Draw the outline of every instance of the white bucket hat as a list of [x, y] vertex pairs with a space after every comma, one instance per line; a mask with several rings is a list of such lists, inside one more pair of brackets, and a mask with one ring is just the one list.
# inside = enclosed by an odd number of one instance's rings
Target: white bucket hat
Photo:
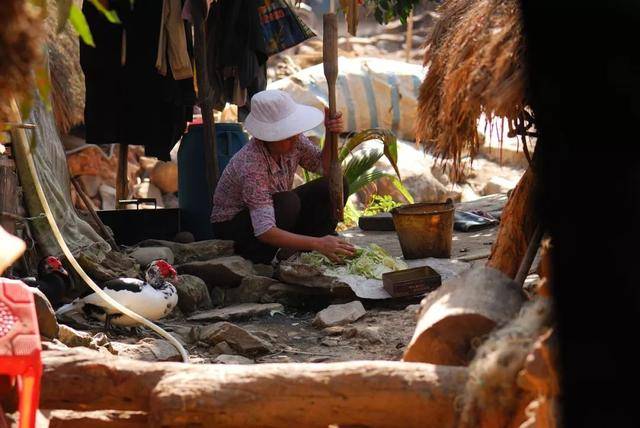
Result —
[[251, 110], [244, 123], [245, 129], [256, 139], [269, 142], [283, 140], [311, 129], [322, 123], [324, 119], [324, 114], [316, 108], [296, 103], [288, 93], [280, 90], [266, 90], [253, 95], [251, 102]]

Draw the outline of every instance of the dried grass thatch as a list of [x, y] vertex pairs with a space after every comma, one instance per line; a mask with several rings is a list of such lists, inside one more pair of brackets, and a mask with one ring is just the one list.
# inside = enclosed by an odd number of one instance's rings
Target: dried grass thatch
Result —
[[[45, 21], [51, 83], [51, 97], [55, 119], [59, 131], [64, 134], [68, 132], [73, 126], [83, 123], [84, 119], [84, 108], [85, 96], [84, 75], [81, 68], [79, 58], [79, 41], [78, 36], [68, 21], [62, 32], [57, 33], [57, 9], [55, 0], [47, 0], [48, 16]], [[81, 6], [83, 0], [73, 0], [76, 5]]]
[[469, 153], [473, 158], [482, 143], [482, 138], [477, 131], [478, 122], [484, 113], [488, 124], [496, 116], [505, 118], [509, 124], [509, 129], [514, 129], [527, 104], [524, 58], [524, 46], [521, 11], [518, 0], [448, 0], [439, 9], [440, 17], [426, 43], [427, 47], [424, 62], [429, 68], [426, 78], [420, 89], [418, 115], [416, 130], [417, 139], [429, 151], [441, 159], [451, 159], [454, 171], [460, 167], [462, 154]]
[[22, 0], [1, 0], [0, 5], [0, 122], [6, 121], [9, 113], [9, 100], [13, 97], [20, 99], [31, 91], [34, 81], [32, 71], [34, 65], [40, 58], [40, 46], [42, 31], [41, 21], [37, 15], [38, 10], [32, 7], [29, 2]]

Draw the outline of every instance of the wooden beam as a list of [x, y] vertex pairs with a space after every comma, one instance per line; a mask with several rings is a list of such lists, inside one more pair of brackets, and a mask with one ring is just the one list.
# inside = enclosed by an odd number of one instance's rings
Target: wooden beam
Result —
[[212, 200], [219, 176], [219, 171], [215, 135], [215, 126], [213, 113], [212, 94], [212, 90], [209, 84], [206, 55], [207, 50], [205, 29], [207, 8], [205, 0], [192, 0], [191, 7], [194, 29], [194, 50], [196, 74], [196, 81], [198, 97], [198, 102], [201, 109], [203, 124], [203, 140], [205, 157], [206, 175], [209, 188], [209, 192], [210, 200]]
[[118, 160], [116, 182], [116, 209], [124, 209], [124, 206], [120, 206], [119, 201], [122, 200], [128, 199], [128, 143], [119, 143]]
[[381, 361], [367, 361], [321, 364], [207, 365], [188, 365], [177, 363], [149, 363], [114, 357], [110, 358], [93, 351], [44, 351], [43, 356], [44, 369], [40, 408], [48, 409], [97, 410], [134, 410], [147, 412], [152, 427], [173, 426], [258, 427], [280, 427], [286, 425], [301, 427], [326, 427], [332, 424], [382, 427], [429, 428], [453, 427], [455, 416], [454, 400], [462, 393], [467, 379], [467, 368]]

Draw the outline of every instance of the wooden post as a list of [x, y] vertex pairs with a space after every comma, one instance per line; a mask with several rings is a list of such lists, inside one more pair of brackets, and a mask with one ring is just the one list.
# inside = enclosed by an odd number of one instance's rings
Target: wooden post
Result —
[[207, 67], [206, 54], [207, 49], [206, 44], [205, 26], [206, 16], [206, 4], [204, 0], [192, 0], [191, 7], [194, 29], [194, 51], [196, 70], [196, 83], [198, 91], [198, 100], [202, 115], [205, 160], [207, 181], [208, 183], [210, 200], [212, 200], [219, 176], [219, 172], [216, 146], [212, 99], [211, 88], [209, 84]]
[[14, 161], [8, 156], [4, 155], [0, 155], [0, 224], [9, 234], [16, 235], [16, 217], [18, 214], [18, 178]]
[[90, 200], [83, 190], [77, 178], [72, 176], [70, 178], [73, 185], [78, 195], [81, 199], [96, 225], [100, 230], [101, 234], [109, 243], [112, 248], [112, 250], [117, 251], [119, 248], [113, 237], [106, 228], [102, 221], [100, 219], [95, 211], [94, 207]]
[[[334, 117], [336, 113], [336, 94], [335, 89], [338, 73], [337, 36], [338, 31], [337, 24], [337, 17], [335, 13], [324, 14], [323, 21], [323, 59], [324, 73], [328, 84], [329, 113], [330, 117]], [[343, 179], [341, 166], [338, 157], [338, 136], [335, 132], [326, 132], [325, 144], [329, 144], [331, 156], [330, 164], [328, 173], [331, 209], [333, 219], [339, 222], [343, 220]]]
[[123, 209], [118, 202], [121, 200], [128, 199], [128, 143], [119, 143], [117, 175], [116, 180], [116, 209]]
[[410, 62], [411, 56], [412, 47], [413, 29], [413, 25], [414, 21], [413, 16], [413, 10], [412, 10], [409, 15], [408, 19], [407, 20], [406, 43], [405, 50], [406, 48], [406, 62]]

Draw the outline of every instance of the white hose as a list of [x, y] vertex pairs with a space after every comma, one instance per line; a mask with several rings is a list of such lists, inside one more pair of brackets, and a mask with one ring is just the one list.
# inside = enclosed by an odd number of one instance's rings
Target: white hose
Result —
[[[86, 284], [114, 309], [142, 324], [148, 327], [167, 340], [177, 349], [184, 363], [189, 363], [189, 355], [181, 344], [172, 336], [160, 327], [119, 303], [103, 291], [86, 273], [78, 263], [68, 247], [54, 219], [38, 177], [32, 155], [30, 146], [24, 129], [20, 128], [15, 128], [15, 132], [18, 137], [18, 143], [24, 150], [30, 174], [34, 182], [37, 194], [55, 238], [67, 259]], [[21, 119], [18, 107], [14, 99], [11, 99], [11, 106], [12, 112], [15, 117], [14, 121], [21, 124]]]

